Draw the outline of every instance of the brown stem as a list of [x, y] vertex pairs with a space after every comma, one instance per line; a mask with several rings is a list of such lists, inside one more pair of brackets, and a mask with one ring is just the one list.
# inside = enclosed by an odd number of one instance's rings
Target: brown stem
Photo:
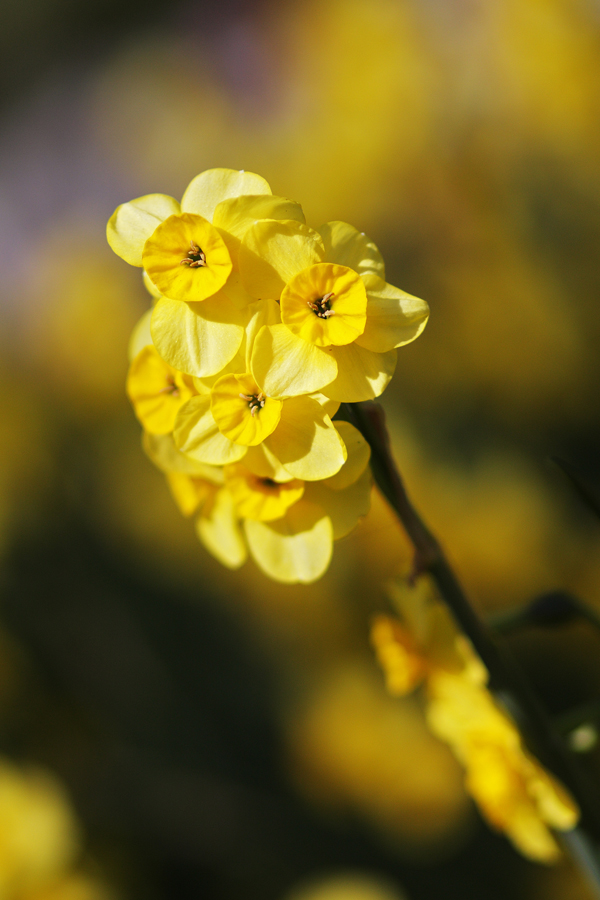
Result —
[[441, 596], [451, 611], [460, 629], [467, 635], [489, 672], [490, 688], [518, 722], [535, 754], [569, 789], [579, 805], [582, 814], [581, 823], [577, 826], [575, 838], [568, 841], [569, 850], [577, 858], [600, 898], [600, 866], [596, 842], [600, 840], [600, 810], [595, 787], [590, 784], [552, 724], [550, 719], [522, 672], [505, 649], [498, 646], [488, 629], [473, 609], [449, 564], [438, 541], [429, 530], [409, 500], [391, 451], [390, 441], [382, 406], [372, 402], [345, 404], [340, 411], [363, 435], [371, 447], [371, 467], [377, 485], [397, 515], [414, 547], [413, 577], [427, 572], [433, 579]]

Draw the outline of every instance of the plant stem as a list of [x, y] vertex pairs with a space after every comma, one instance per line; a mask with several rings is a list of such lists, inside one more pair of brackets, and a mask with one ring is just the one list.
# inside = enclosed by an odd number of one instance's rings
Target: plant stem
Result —
[[447, 560], [439, 543], [411, 504], [393, 457], [383, 409], [375, 402], [344, 404], [339, 412], [358, 428], [371, 447], [371, 468], [378, 487], [398, 517], [414, 547], [413, 575], [429, 574], [460, 628], [469, 639], [489, 672], [489, 687], [517, 721], [534, 753], [569, 789], [581, 809], [581, 823], [572, 831], [566, 844], [586, 876], [596, 896], [600, 898], [600, 867], [598, 845], [600, 838], [600, 806], [597, 800], [595, 787], [591, 786], [559, 734], [555, 730], [549, 717], [521, 671], [506, 650], [498, 646], [485, 625], [474, 611]]

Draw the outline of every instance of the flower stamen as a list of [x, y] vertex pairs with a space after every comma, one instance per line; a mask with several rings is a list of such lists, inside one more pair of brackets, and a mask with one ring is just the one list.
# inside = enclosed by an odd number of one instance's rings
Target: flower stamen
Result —
[[259, 392], [261, 393], [249, 395], [240, 393], [239, 397], [244, 400], [247, 401], [252, 417], [265, 406], [266, 398], [263, 392]]
[[160, 389], [158, 393], [166, 393], [170, 394], [173, 398], [178, 398], [180, 394], [179, 388], [172, 377], [169, 377], [167, 385], [161, 389]]
[[334, 296], [334, 292], [329, 292], [314, 301], [307, 301], [307, 304], [318, 317], [325, 319], [335, 315], [335, 311], [330, 308], [331, 301]]
[[190, 240], [190, 249], [188, 252], [186, 257], [180, 261], [180, 265], [186, 265], [191, 268], [198, 267], [203, 267], [207, 266], [205, 253], [201, 249], [193, 240]]

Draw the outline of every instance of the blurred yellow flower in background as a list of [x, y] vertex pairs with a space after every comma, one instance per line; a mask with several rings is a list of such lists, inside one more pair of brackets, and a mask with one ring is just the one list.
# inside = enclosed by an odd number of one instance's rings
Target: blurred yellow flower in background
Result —
[[405, 893], [386, 879], [358, 871], [348, 870], [320, 878], [316, 878], [295, 887], [285, 895], [284, 900], [405, 900]]
[[0, 766], [0, 887], [3, 896], [12, 896], [53, 882], [75, 861], [80, 849], [80, 835], [64, 790], [55, 778], [46, 772], [34, 769], [22, 771], [4, 759]]
[[382, 693], [368, 667], [361, 662], [347, 664], [325, 674], [297, 707], [287, 712], [290, 768], [295, 782], [317, 806], [334, 813], [350, 810], [358, 812], [399, 847], [409, 848], [418, 855], [435, 855], [436, 849], [465, 838], [468, 809], [461, 786], [460, 770], [450, 755], [428, 733], [418, 707], [414, 703], [397, 704]]
[[505, 711], [500, 708], [487, 688], [488, 673], [466, 639], [458, 633], [447, 610], [436, 600], [428, 578], [422, 577], [415, 587], [397, 586], [393, 593], [393, 599], [402, 617], [402, 622], [380, 615], [373, 622], [371, 638], [386, 676], [388, 690], [396, 696], [405, 696], [421, 682], [425, 684], [427, 697], [426, 720], [434, 734], [448, 744], [466, 771], [465, 786], [490, 824], [505, 833], [522, 854], [540, 862], [553, 863], [561, 853], [550, 830], [569, 831], [578, 823], [579, 811], [569, 794], [525, 749], [518, 729]]
[[47, 771], [37, 767], [19, 767], [3, 758], [0, 762], [0, 896], [5, 900], [107, 900], [112, 894], [98, 880], [73, 870], [81, 855], [81, 832], [64, 789], [58, 780]]

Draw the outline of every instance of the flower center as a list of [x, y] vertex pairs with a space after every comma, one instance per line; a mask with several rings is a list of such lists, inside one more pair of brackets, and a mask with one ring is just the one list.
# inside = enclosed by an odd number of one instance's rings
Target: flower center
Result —
[[316, 316], [325, 319], [335, 315], [335, 311], [331, 309], [331, 301], [335, 294], [332, 291], [313, 301], [307, 301], [307, 305], [312, 309]]
[[252, 416], [253, 416], [265, 406], [266, 398], [263, 392], [251, 395], [239, 393], [239, 397], [247, 402]]
[[279, 486], [277, 482], [272, 479], [268, 477], [264, 477], [259, 480], [264, 487], [272, 489], [277, 489]]
[[207, 266], [205, 253], [202, 250], [192, 239], [190, 242], [190, 249], [187, 254], [187, 256], [180, 261], [180, 265], [186, 265], [191, 268]]
[[161, 389], [160, 389], [159, 393], [166, 393], [178, 399], [180, 393], [179, 389], [175, 382], [173, 377], [169, 376], [167, 380], [167, 385]]

